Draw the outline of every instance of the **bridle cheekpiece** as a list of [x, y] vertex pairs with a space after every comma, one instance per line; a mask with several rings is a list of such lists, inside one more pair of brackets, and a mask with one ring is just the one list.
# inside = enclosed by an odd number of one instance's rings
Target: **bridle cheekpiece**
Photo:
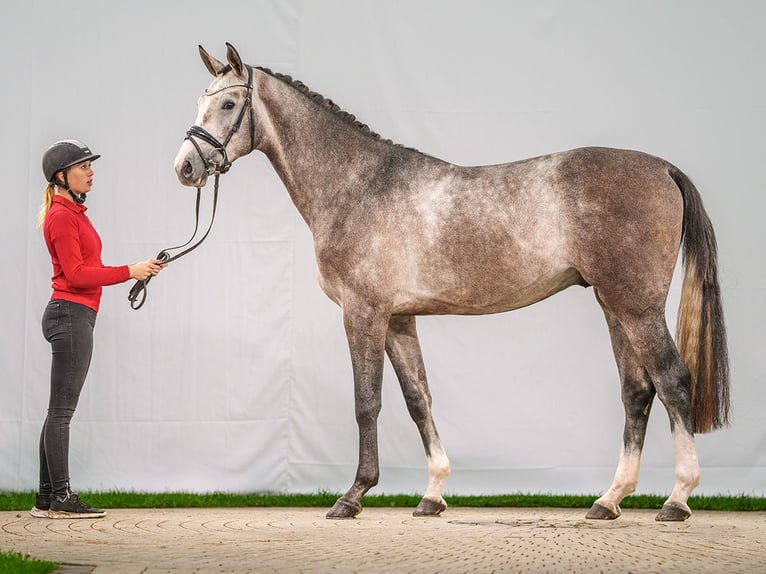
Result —
[[[247, 94], [236, 120], [225, 139], [221, 142], [201, 126], [193, 125], [187, 132], [185, 139], [191, 142], [205, 165], [208, 175], [226, 173], [232, 165], [228, 158], [226, 147], [240, 128], [247, 110], [249, 109], [251, 149], [255, 149], [255, 134], [254, 113], [252, 105], [253, 81], [253, 72], [251, 66], [245, 65], [248, 72], [248, 79], [246, 84], [234, 84], [226, 86], [212, 92], [205, 91], [205, 96], [210, 96], [230, 88], [241, 87], [247, 88]], [[197, 140], [197, 139], [201, 140], [213, 147], [206, 158]], [[218, 73], [223, 74], [232, 68], [227, 65]]]

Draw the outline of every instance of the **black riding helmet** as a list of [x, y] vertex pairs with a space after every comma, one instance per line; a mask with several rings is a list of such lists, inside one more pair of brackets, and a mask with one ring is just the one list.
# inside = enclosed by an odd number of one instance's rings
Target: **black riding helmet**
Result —
[[101, 156], [93, 153], [84, 143], [72, 139], [57, 141], [49, 147], [44, 154], [42, 160], [42, 167], [46, 180], [51, 183], [56, 183], [54, 178], [56, 173], [79, 163], [86, 161], [94, 161]]

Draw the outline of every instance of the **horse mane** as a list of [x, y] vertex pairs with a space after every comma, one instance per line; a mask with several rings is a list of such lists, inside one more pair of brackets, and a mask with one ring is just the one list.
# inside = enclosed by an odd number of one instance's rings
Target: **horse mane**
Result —
[[341, 120], [354, 126], [367, 135], [373, 138], [393, 146], [421, 153], [419, 150], [396, 143], [389, 139], [385, 139], [377, 133], [372, 130], [368, 125], [360, 121], [352, 114], [343, 110], [330, 99], [325, 97], [320, 94], [313, 91], [301, 81], [292, 78], [291, 76], [273, 71], [265, 67], [255, 66], [253, 67], [287, 84], [295, 89], [318, 105], [330, 111]]

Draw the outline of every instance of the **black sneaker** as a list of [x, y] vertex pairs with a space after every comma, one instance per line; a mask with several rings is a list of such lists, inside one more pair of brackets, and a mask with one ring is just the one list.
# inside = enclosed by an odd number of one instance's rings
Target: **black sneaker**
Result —
[[37, 518], [47, 518], [50, 506], [51, 498], [51, 494], [43, 494], [37, 493], [34, 507], [30, 510], [30, 515]]
[[50, 499], [50, 506], [47, 515], [48, 518], [57, 519], [68, 518], [72, 519], [87, 518], [100, 518], [105, 516], [106, 512], [101, 509], [93, 508], [81, 500], [76, 493], [67, 492], [66, 498], [61, 499], [55, 496]]

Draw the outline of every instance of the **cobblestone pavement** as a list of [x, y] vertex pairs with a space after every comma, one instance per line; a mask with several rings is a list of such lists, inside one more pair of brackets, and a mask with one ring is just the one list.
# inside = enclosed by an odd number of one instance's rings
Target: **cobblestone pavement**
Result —
[[627, 509], [617, 521], [586, 521], [584, 509], [450, 508], [440, 518], [414, 518], [406, 508], [366, 508], [356, 519], [343, 521], [326, 520], [322, 508], [229, 508], [225, 509], [112, 509], [103, 520], [53, 520], [32, 518], [26, 512], [0, 511], [0, 547], [65, 564], [61, 574], [260, 573], [409, 573], [517, 572], [578, 573], [646, 573], [650, 572], [747, 574], [766, 572], [766, 513], [695, 512], [687, 523], [659, 523], [654, 520], [655, 511]]

